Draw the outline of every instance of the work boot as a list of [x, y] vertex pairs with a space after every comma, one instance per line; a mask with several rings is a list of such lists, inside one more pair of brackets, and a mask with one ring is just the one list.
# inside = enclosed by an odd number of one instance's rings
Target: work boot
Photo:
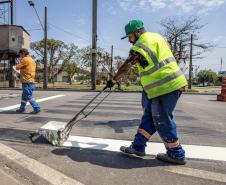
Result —
[[41, 112], [41, 110], [33, 110], [33, 111], [29, 113], [31, 114], [37, 114]]
[[175, 159], [172, 158], [168, 155], [164, 153], [160, 153], [158, 154], [157, 154], [156, 158], [159, 160], [166, 162], [171, 163], [182, 165], [185, 165], [186, 163], [186, 161], [185, 160]]
[[128, 146], [130, 147], [121, 146], [120, 148], [120, 152], [121, 151], [126, 154], [134, 154], [138, 156], [145, 156], [146, 155], [145, 152], [141, 152], [137, 151], [133, 148], [133, 145]]
[[17, 108], [16, 113], [24, 113], [26, 111], [19, 109], [18, 110]]

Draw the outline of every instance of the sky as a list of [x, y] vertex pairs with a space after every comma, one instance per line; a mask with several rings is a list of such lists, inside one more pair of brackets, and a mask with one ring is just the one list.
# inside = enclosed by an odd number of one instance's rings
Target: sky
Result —
[[[199, 36], [200, 40], [196, 43], [209, 42], [216, 45], [214, 49], [201, 55], [205, 58], [194, 60], [193, 64], [200, 67], [200, 69], [211, 69], [217, 72], [220, 70], [221, 56], [223, 60], [223, 70], [226, 70], [226, 0], [98, 0], [98, 26], [97, 30], [98, 38], [97, 45], [105, 49], [110, 52], [111, 45], [114, 45], [114, 56], [119, 55], [126, 57], [131, 46], [127, 39], [123, 40], [119, 39], [124, 35], [124, 26], [130, 19], [139, 19], [143, 20], [145, 29], [152, 32], [161, 32], [162, 28], [160, 25], [161, 20], [168, 17], [185, 18], [185, 19], [192, 16], [198, 16], [200, 19], [200, 24], [206, 24], [199, 32]], [[66, 43], [73, 43], [81, 48], [88, 45], [91, 45], [92, 25], [92, 0], [33, 0], [36, 9], [41, 19], [44, 20], [44, 7], [46, 6], [48, 10], [48, 38], [52, 38], [64, 41]], [[16, 7], [15, 10], [15, 23], [24, 27], [30, 33], [32, 42], [43, 38], [43, 32], [37, 17], [33, 8], [29, 6], [27, 0], [15, 0]], [[4, 8], [2, 4], [0, 8]]]

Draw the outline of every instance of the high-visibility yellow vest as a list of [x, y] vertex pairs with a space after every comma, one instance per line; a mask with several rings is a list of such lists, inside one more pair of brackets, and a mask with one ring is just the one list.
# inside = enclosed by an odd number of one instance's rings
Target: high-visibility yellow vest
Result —
[[187, 85], [187, 81], [183, 73], [180, 69], [171, 51], [167, 42], [164, 37], [156, 33], [146, 32], [141, 35], [137, 41], [131, 48], [131, 50], [135, 51], [141, 54], [147, 61], [148, 65], [144, 68], [138, 62], [136, 63], [140, 77], [141, 85], [142, 83], [143, 88], [147, 94], [149, 99], [150, 99], [172, 92], [181, 88]]

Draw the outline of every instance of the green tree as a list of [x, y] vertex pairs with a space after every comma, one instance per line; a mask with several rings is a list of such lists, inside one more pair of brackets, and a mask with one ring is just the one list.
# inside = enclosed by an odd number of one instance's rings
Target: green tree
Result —
[[[108, 76], [110, 71], [110, 67], [111, 61], [110, 54], [102, 48], [98, 47], [97, 50], [96, 56], [97, 74], [97, 84], [99, 84], [101, 80], [105, 82]], [[88, 46], [83, 48], [80, 50], [80, 56], [81, 66], [86, 68], [90, 68], [91, 70], [92, 59], [92, 55], [91, 48], [92, 47]]]
[[78, 64], [79, 56], [79, 51], [78, 47], [71, 43], [72, 44], [67, 45], [66, 50], [67, 50], [64, 54], [64, 60], [63, 71], [67, 72], [68, 76], [68, 81], [71, 85], [72, 83], [72, 78], [75, 74], [79, 72]]
[[[123, 78], [122, 76], [122, 81], [126, 83], [128, 85], [132, 82], [136, 81], [138, 75], [138, 71], [135, 65], [134, 67], [130, 68], [128, 72], [127, 73]], [[115, 71], [117, 71], [125, 61], [126, 59], [120, 56], [115, 56], [117, 57], [114, 57], [115, 62], [114, 69], [115, 67]]]
[[[47, 60], [48, 66], [48, 78], [52, 83], [55, 76], [63, 71], [64, 63], [65, 51], [67, 46], [66, 45], [63, 41], [52, 39], [48, 39], [47, 42], [47, 50], [48, 56]], [[44, 62], [44, 40], [39, 40], [41, 41], [38, 41], [31, 43], [31, 49], [35, 52], [36, 56], [35, 57], [41, 61], [43, 64]], [[58, 68], [57, 64], [62, 64]]]
[[115, 56], [114, 59], [115, 63], [114, 66], [115, 70], [118, 70], [123, 63], [125, 62], [125, 58], [124, 58], [120, 56]]
[[206, 82], [208, 86], [209, 85], [212, 84], [210, 83], [214, 84], [218, 81], [218, 77], [216, 73], [210, 69], [208, 70], [202, 70], [197, 74], [198, 80], [198, 82], [203, 84], [203, 88], [205, 85]]
[[69, 82], [71, 86], [72, 83], [72, 77], [76, 74], [74, 73], [78, 73], [79, 69], [77, 65], [74, 61], [66, 61], [64, 67], [64, 71], [67, 72], [68, 76], [68, 84]]
[[[82, 48], [80, 51], [80, 55], [81, 65], [85, 66], [86, 67], [90, 68], [92, 64], [92, 54], [91, 50], [92, 51], [90, 46], [89, 46]], [[100, 67], [106, 64], [107, 63], [106, 58], [110, 56], [109, 55], [103, 48], [98, 47], [97, 50], [96, 56], [97, 64], [97, 69], [101, 69]]]

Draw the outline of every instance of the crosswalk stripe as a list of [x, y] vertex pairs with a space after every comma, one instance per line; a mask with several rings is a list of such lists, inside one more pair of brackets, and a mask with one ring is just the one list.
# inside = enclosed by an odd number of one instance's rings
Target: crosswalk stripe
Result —
[[190, 168], [184, 167], [171, 166], [164, 170], [170, 172], [177, 174], [189, 176], [196, 177], [208, 180], [214, 180], [212, 181], [222, 182], [226, 183], [226, 175], [224, 174], [218, 173], [202, 170]]
[[[119, 152], [120, 145], [121, 146], [129, 146], [131, 143], [131, 141], [119, 140], [112, 139], [96, 138], [89, 137], [75, 136], [70, 136], [68, 140], [63, 144], [63, 146], [72, 147], [76, 147], [92, 149], [103, 150], [111, 151], [115, 152]], [[186, 152], [186, 157], [188, 158], [201, 159], [211, 160], [226, 161], [226, 147], [220, 147], [192, 145], [186, 145], [182, 144], [182, 145]], [[165, 153], [165, 148], [163, 143], [159, 143], [149, 142], [147, 145], [146, 150], [146, 154], [151, 155], [155, 155], [158, 153]]]
[[[37, 103], [42, 102], [49, 100], [59, 98], [64, 96], [66, 95], [54, 95], [56, 96], [45, 97], [47, 98], [37, 99], [36, 102], [39, 102]], [[17, 105], [14, 105], [6, 107], [0, 108], [0, 112], [7, 111], [21, 107], [20, 106], [20, 104], [15, 104]], [[29, 103], [26, 104], [29, 105]]]

